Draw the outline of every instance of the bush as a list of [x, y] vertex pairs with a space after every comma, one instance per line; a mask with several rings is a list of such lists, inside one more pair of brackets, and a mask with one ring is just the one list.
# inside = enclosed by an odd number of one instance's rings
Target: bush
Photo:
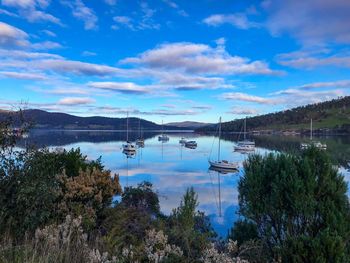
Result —
[[121, 192], [118, 176], [112, 177], [109, 171], [104, 171], [99, 160], [90, 162], [81, 154], [79, 149], [68, 151], [50, 151], [46, 149], [38, 150], [33, 149], [14, 152], [10, 155], [2, 156], [0, 163], [0, 234], [9, 233], [12, 237], [21, 238], [26, 232], [33, 233], [39, 227], [49, 224], [62, 222], [67, 214], [74, 216], [82, 215], [86, 226], [95, 226], [97, 218], [103, 209], [111, 204], [112, 197]]
[[272, 258], [286, 262], [344, 262], [349, 257], [348, 250], [348, 238], [350, 226], [349, 207], [348, 199], [346, 194], [347, 186], [342, 175], [334, 168], [325, 152], [313, 148], [306, 151], [300, 156], [294, 156], [286, 154], [269, 154], [263, 157], [259, 155], [250, 155], [244, 165], [245, 173], [239, 183], [239, 199], [240, 213], [248, 220], [257, 226], [259, 236], [266, 246]]

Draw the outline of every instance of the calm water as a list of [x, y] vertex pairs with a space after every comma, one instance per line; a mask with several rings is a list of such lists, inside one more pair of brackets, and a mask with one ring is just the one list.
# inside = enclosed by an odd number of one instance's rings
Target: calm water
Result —
[[[158, 141], [158, 133], [145, 133], [145, 147], [139, 149], [134, 158], [127, 158], [122, 152], [121, 147], [125, 138], [125, 132], [58, 131], [33, 131], [24, 143], [52, 147], [59, 147], [67, 149], [78, 148], [91, 159], [96, 159], [102, 156], [102, 161], [106, 168], [119, 175], [122, 186], [135, 185], [143, 181], [151, 181], [160, 197], [161, 212], [168, 214], [179, 205], [181, 198], [188, 187], [193, 186], [198, 195], [199, 203], [199, 210], [204, 211], [209, 217], [214, 228], [221, 236], [225, 236], [237, 218], [238, 196], [237, 185], [242, 172], [241, 168], [237, 173], [222, 174], [209, 170], [208, 158], [217, 159], [218, 140], [212, 136], [189, 133], [168, 133], [170, 140], [164, 143]], [[349, 164], [350, 158], [350, 140], [346, 137], [338, 137], [336, 138], [323, 138], [319, 140], [328, 144], [328, 151], [335, 163], [341, 165], [339, 169], [344, 174], [346, 181], [350, 180]], [[256, 152], [262, 154], [272, 151], [296, 151], [299, 147], [301, 141], [306, 139], [298, 137], [260, 136], [254, 138], [256, 142]], [[237, 140], [237, 136], [225, 136], [221, 142], [221, 157], [230, 161], [238, 161], [241, 165], [248, 155], [233, 152], [233, 146]], [[196, 140], [198, 144], [197, 149], [189, 149], [180, 145], [179, 140], [182, 136], [189, 140]], [[137, 135], [131, 134], [132, 137]]]

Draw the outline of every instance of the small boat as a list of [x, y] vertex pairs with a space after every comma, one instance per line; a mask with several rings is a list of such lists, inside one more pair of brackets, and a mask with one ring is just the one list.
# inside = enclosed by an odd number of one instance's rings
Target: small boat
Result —
[[136, 147], [133, 143], [129, 141], [128, 132], [129, 128], [128, 113], [127, 115], [127, 124], [126, 139], [126, 143], [122, 145], [123, 149], [123, 152], [136, 152]]
[[130, 151], [128, 152], [132, 151], [136, 151], [136, 147], [133, 143], [129, 142], [125, 142], [127, 143], [123, 144], [123, 151]]
[[311, 118], [310, 125], [310, 143], [301, 143], [300, 147], [302, 150], [307, 149], [313, 146], [319, 149], [325, 150], [327, 149], [327, 145], [322, 143], [318, 141], [313, 141], [313, 123]]
[[136, 145], [139, 147], [143, 148], [145, 144], [144, 139], [142, 135], [141, 123], [141, 119], [139, 117], [139, 134], [138, 138], [139, 137], [136, 141]]
[[215, 161], [211, 161], [209, 160], [210, 165], [215, 168], [230, 170], [237, 170], [239, 168], [239, 164], [236, 162], [228, 162], [227, 160]]
[[182, 137], [179, 141], [180, 144], [184, 144], [188, 141], [186, 139]]
[[144, 145], [144, 139], [138, 139], [137, 141], [136, 139], [136, 144], [138, 147], [142, 147], [143, 149]]
[[213, 161], [209, 159], [208, 161], [211, 166], [211, 167], [216, 168], [230, 170], [236, 170], [239, 168], [239, 164], [236, 162], [230, 162], [226, 160], [221, 160], [220, 156], [221, 152], [221, 118], [220, 116], [219, 123], [219, 134], [218, 153], [218, 157], [217, 161]]
[[197, 147], [197, 142], [195, 141], [186, 141], [185, 143], [185, 147], [193, 149]]
[[162, 133], [159, 137], [158, 135], [158, 141], [164, 142], [169, 141], [169, 137], [165, 134], [163, 132], [163, 119], [162, 122]]
[[250, 144], [236, 144], [238, 145], [234, 147], [234, 151], [245, 153], [250, 152], [254, 152], [255, 150], [255, 146]]
[[236, 146], [234, 147], [234, 151], [241, 152], [250, 152], [255, 151], [255, 141], [247, 140], [246, 137], [246, 119], [245, 117], [244, 124], [244, 139], [242, 141], [238, 141]]

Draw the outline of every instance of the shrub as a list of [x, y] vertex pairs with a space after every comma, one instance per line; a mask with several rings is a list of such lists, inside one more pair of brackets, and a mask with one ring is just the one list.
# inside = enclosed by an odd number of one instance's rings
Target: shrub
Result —
[[239, 183], [239, 199], [240, 213], [257, 227], [259, 237], [265, 244], [272, 258], [286, 262], [344, 262], [349, 256], [347, 250], [350, 225], [349, 208], [349, 202], [346, 194], [347, 186], [342, 175], [332, 165], [326, 153], [317, 149], [313, 148], [306, 151], [300, 156], [294, 156], [286, 154], [269, 154], [263, 157], [259, 155], [250, 155], [244, 165], [245, 172]]

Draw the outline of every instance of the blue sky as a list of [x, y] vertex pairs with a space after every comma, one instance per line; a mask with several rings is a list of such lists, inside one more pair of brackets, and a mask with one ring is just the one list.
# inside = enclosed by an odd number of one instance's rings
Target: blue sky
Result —
[[204, 0], [189, 1], [181, 0], [153, 0], [149, 1], [127, 0], [0, 0], [0, 109], [13, 109], [22, 107], [64, 112], [82, 116], [98, 115], [122, 118], [127, 113], [157, 122], [167, 122], [187, 120], [214, 122], [221, 116], [227, 120], [266, 113], [349, 95], [350, 81], [350, 0], [284, 0], [246, 1]]

